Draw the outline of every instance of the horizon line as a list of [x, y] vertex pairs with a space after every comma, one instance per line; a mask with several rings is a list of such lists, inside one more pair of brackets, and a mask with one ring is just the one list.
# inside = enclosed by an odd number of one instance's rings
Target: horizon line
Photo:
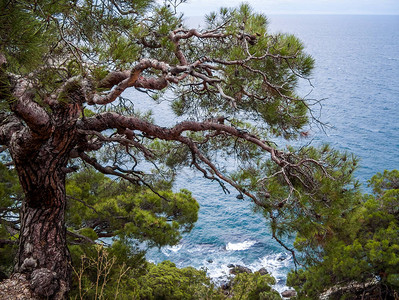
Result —
[[[267, 13], [261, 12], [264, 13], [266, 16], [271, 15], [322, 15], [339, 16], [343, 15], [350, 16], [399, 16], [399, 13], [346, 13], [326, 12], [302, 12], [298, 13], [294, 12], [273, 12]], [[183, 17], [203, 17], [207, 14], [199, 15], [183, 14]]]

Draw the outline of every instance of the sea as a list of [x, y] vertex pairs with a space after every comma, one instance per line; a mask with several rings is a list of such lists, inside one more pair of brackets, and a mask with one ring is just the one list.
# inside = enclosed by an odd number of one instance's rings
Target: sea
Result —
[[[327, 125], [322, 129], [315, 123], [309, 127], [309, 137], [298, 140], [296, 144], [314, 144], [330, 143], [334, 148], [353, 153], [360, 159], [360, 167], [355, 176], [362, 183], [364, 193], [370, 192], [366, 181], [376, 173], [399, 168], [399, 16], [333, 15], [268, 15], [270, 32], [277, 33], [292, 33], [301, 39], [306, 47], [306, 51], [313, 56], [316, 62], [315, 69], [311, 77], [312, 86], [305, 82], [301, 83], [297, 90], [300, 95], [315, 99], [323, 99], [321, 106], [320, 120]], [[232, 188], [230, 194], [225, 194], [217, 183], [204, 179], [201, 174], [190, 169], [184, 169], [178, 176], [174, 187], [176, 191], [182, 188], [189, 189], [200, 204], [199, 218], [193, 230], [184, 236], [178, 245], [148, 250], [147, 259], [156, 263], [166, 260], [172, 261], [179, 267], [191, 266], [207, 270], [209, 276], [219, 283], [229, 277], [229, 264], [243, 265], [255, 271], [264, 267], [278, 280], [274, 288], [281, 292], [286, 288], [286, 275], [293, 267], [293, 261], [289, 253], [271, 238], [267, 220], [253, 212], [253, 207], [249, 199], [237, 199], [237, 193]], [[162, 101], [157, 105], [150, 99], [142, 97], [136, 107], [142, 111], [150, 107], [156, 122], [163, 126], [170, 126], [179, 121], [172, 114], [168, 101]], [[127, 96], [136, 98], [137, 94], [132, 93]], [[292, 242], [292, 238], [286, 238], [287, 243]]]

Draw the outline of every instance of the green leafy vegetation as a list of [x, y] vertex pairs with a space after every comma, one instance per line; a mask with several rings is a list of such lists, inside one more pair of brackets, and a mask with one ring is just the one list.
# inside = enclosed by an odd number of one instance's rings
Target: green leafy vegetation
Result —
[[[338, 298], [352, 299], [365, 295], [370, 299], [381, 297], [393, 298], [397, 297], [399, 289], [398, 281], [399, 259], [399, 216], [398, 212], [399, 190], [399, 174], [397, 170], [377, 174], [370, 179], [369, 184], [374, 194], [364, 195], [354, 203], [345, 203], [346, 210], [340, 210], [341, 217], [339, 222], [336, 221], [328, 237], [322, 242], [307, 248], [301, 246], [301, 239], [297, 240], [297, 248], [308, 258], [305, 264], [306, 268], [290, 274], [288, 278], [288, 284], [294, 286], [299, 293], [298, 299], [307, 299], [316, 297], [328, 288], [336, 286], [340, 287], [332, 297]], [[335, 214], [334, 210], [330, 210], [329, 214]], [[350, 288], [351, 284], [358, 288]]]
[[181, 237], [181, 233], [188, 232], [192, 229], [197, 219], [199, 205], [187, 190], [182, 190], [176, 194], [168, 190], [158, 189], [157, 194], [153, 193], [148, 187], [133, 186], [122, 181], [112, 180], [101, 173], [90, 170], [86, 170], [71, 176], [66, 186], [68, 198], [67, 225], [70, 230], [77, 233], [86, 235], [94, 241], [102, 237], [117, 237], [123, 240], [133, 239], [138, 242], [146, 242], [151, 246], [158, 247], [177, 244]]
[[[167, 261], [158, 264], [148, 263], [144, 261], [139, 265], [137, 258], [133, 259], [119, 250], [115, 251], [115, 244], [110, 249], [97, 245], [86, 249], [86, 253], [80, 256], [74, 265], [74, 288], [70, 294], [70, 299], [164, 299], [187, 300], [206, 299], [221, 300], [226, 299], [259, 300], [263, 299], [276, 300], [281, 298], [278, 292], [272, 289], [271, 285], [275, 284], [275, 279], [269, 275], [261, 275], [257, 272], [249, 274], [245, 273], [238, 274], [228, 282], [228, 290], [215, 286], [204, 270], [197, 270], [191, 267], [178, 269], [173, 262]], [[72, 248], [72, 253], [76, 253], [76, 248]]]
[[228, 296], [229, 299], [258, 300], [276, 300], [281, 299], [281, 295], [270, 287], [276, 283], [274, 278], [268, 274], [262, 275], [257, 272], [253, 273], [240, 273], [235, 276], [231, 281], [231, 290]]

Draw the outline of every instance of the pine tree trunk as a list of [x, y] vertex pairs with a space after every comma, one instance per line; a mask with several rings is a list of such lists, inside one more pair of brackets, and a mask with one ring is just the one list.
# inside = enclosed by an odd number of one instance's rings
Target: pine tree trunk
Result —
[[[76, 78], [66, 81], [55, 94], [56, 100], [47, 96], [43, 106], [38, 103], [37, 96], [44, 93], [35, 91], [36, 81], [22, 77], [18, 79], [13, 78], [10, 84], [8, 76], [5, 84], [1, 84], [0, 88], [6, 93], [3, 98], [9, 102], [11, 112], [9, 121], [3, 129], [2, 134], [15, 165], [24, 194], [24, 198], [20, 214], [21, 224], [19, 238], [19, 247], [10, 286], [19, 287], [28, 285], [33, 296], [28, 298], [22, 295], [17, 299], [65, 299], [70, 288], [71, 270], [71, 258], [67, 247], [65, 219], [66, 201], [65, 182], [67, 167], [71, 152], [78, 144], [87, 142], [85, 138], [79, 139], [76, 126], [78, 119], [82, 116], [83, 104], [86, 100], [86, 92]], [[12, 295], [7, 294], [8, 288], [0, 285], [0, 298], [12, 299]], [[4, 55], [0, 54], [0, 75], [6, 77], [3, 66], [6, 61]]]
[[70, 277], [71, 273], [70, 256], [67, 246], [66, 239], [65, 214], [66, 205], [65, 184], [65, 175], [63, 169], [67, 162], [67, 158], [56, 155], [49, 155], [49, 151], [43, 151], [47, 155], [37, 157], [30, 164], [26, 161], [21, 165], [16, 161], [18, 172], [25, 194], [25, 200], [22, 207], [21, 216], [21, 227], [18, 253], [16, 259], [15, 273], [27, 274], [32, 291], [41, 296], [51, 299], [61, 299], [65, 298], [70, 286]]
[[71, 258], [67, 247], [65, 219], [66, 201], [65, 181], [66, 177], [66, 169], [71, 151], [77, 143], [75, 124], [76, 118], [80, 111], [79, 105], [71, 105], [68, 110], [65, 106], [53, 121], [55, 125], [53, 133], [44, 141], [38, 141], [38, 146], [32, 145], [35, 150], [27, 154], [26, 152], [21, 154], [11, 151], [20, 182], [25, 195], [20, 215], [21, 219], [21, 225], [19, 241], [19, 248], [14, 269], [14, 274], [22, 274], [29, 280], [31, 290], [41, 298], [48, 299], [65, 299], [70, 289], [71, 269]]

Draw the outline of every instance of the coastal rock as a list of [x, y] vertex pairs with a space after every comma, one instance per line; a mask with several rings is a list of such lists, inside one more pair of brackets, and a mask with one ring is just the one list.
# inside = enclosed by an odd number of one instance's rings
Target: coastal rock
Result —
[[258, 270], [258, 273], [260, 273], [260, 275], [266, 275], [270, 273], [265, 269], [267, 268], [262, 268]]
[[297, 294], [295, 290], [285, 290], [287, 291], [283, 291], [281, 294], [282, 297], [287, 298], [295, 297]]
[[221, 289], [224, 290], [230, 290], [231, 286], [231, 281], [228, 281], [221, 284]]
[[377, 299], [378, 295], [371, 296], [369, 293], [365, 293], [366, 290], [373, 291], [374, 289], [379, 283], [377, 279], [374, 278], [364, 283], [353, 281], [343, 285], [336, 285], [330, 288], [320, 295], [319, 300], [325, 300], [338, 298], [344, 295], [350, 295], [348, 294], [363, 296], [367, 296], [366, 299]]
[[227, 267], [230, 268], [234, 268], [236, 266], [233, 264], [228, 264]]
[[282, 255], [276, 259], [278, 260], [276, 261], [281, 261], [279, 262], [286, 260], [287, 258], [287, 256], [286, 255]]
[[252, 273], [252, 270], [244, 266], [238, 265], [234, 266], [234, 267], [230, 269], [230, 274], [237, 275], [235, 274], [244, 273], [248, 273], [248, 274]]

